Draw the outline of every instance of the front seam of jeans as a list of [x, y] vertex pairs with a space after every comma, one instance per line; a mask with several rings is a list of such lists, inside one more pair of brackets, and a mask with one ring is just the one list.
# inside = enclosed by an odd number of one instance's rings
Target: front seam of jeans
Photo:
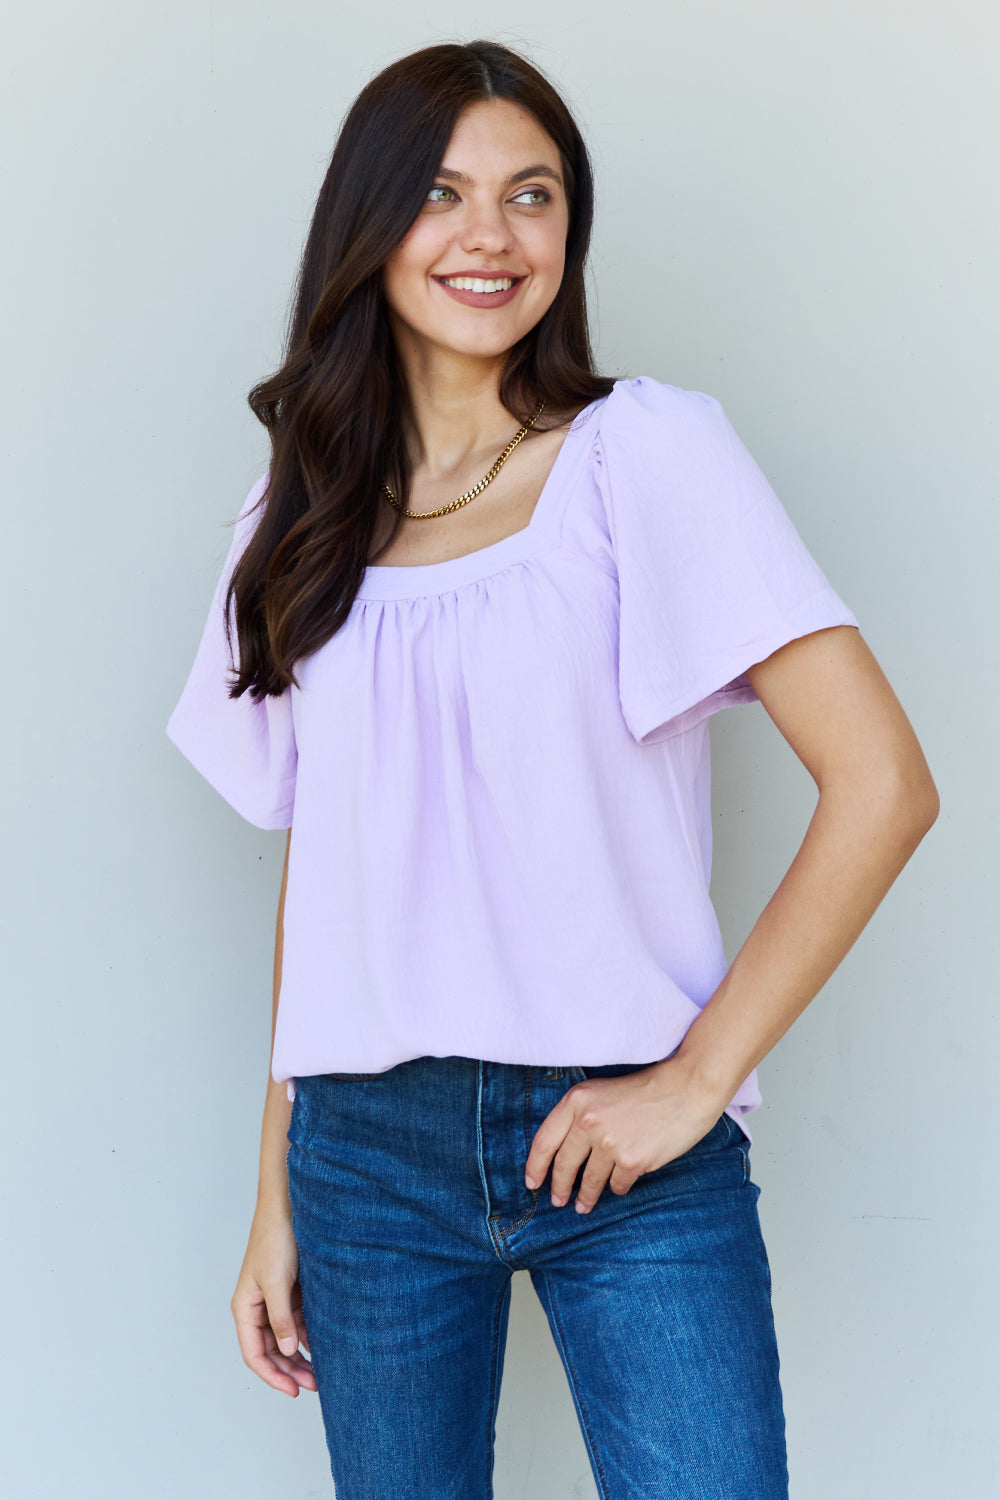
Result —
[[600, 1488], [601, 1500], [610, 1500], [610, 1494], [604, 1469], [592, 1434], [589, 1417], [582, 1399], [578, 1379], [567, 1346], [552, 1285], [545, 1272], [539, 1268], [537, 1273], [545, 1284], [551, 1310], [553, 1330], [565, 1365], [579, 1413], [584, 1435]]
[[[483, 1125], [483, 1088], [484, 1070], [487, 1063], [483, 1060], [477, 1060], [477, 1101], [476, 1114], [477, 1148], [479, 1174], [483, 1189], [487, 1230], [496, 1256], [503, 1264], [508, 1264], [503, 1253], [506, 1249], [503, 1231], [498, 1229], [498, 1216], [492, 1213], [489, 1191], [485, 1168]], [[512, 1228], [520, 1227], [515, 1224]]]
[[532, 1090], [532, 1066], [527, 1066], [525, 1073], [525, 1079], [523, 1105], [524, 1109], [523, 1120], [523, 1131], [524, 1145], [526, 1153], [530, 1151], [530, 1129]]
[[482, 1119], [483, 1091], [483, 1071], [486, 1064], [480, 1059], [477, 1063], [477, 1090], [476, 1113], [477, 1157], [479, 1173], [483, 1188], [486, 1217], [489, 1224], [491, 1208], [488, 1185], [485, 1170]]

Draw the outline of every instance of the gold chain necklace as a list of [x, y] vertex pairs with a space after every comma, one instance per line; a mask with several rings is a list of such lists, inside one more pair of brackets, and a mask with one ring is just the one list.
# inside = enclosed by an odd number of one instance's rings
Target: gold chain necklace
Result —
[[[538, 418], [545, 405], [543, 400], [534, 414], [507, 445], [499, 457], [486, 474], [474, 487], [446, 506], [428, 512], [417, 512], [404, 508], [402, 512], [404, 516], [411, 518], [428, 518], [440, 516], [451, 512], [465, 505], [484, 489], [495, 477], [514, 449]], [[388, 485], [384, 484], [382, 489], [392, 505], [399, 511], [400, 503]]]

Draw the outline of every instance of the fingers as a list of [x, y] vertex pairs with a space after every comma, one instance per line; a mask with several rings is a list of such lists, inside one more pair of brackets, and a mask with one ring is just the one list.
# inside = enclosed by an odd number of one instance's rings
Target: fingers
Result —
[[298, 1352], [300, 1336], [287, 1288], [280, 1286], [268, 1287], [266, 1291], [255, 1282], [240, 1281], [230, 1303], [243, 1362], [270, 1387], [296, 1398], [301, 1388], [317, 1389], [310, 1363]]
[[[586, 1160], [591, 1180], [595, 1180], [600, 1170], [604, 1155], [595, 1142], [589, 1139], [582, 1121], [577, 1121], [571, 1128], [553, 1158], [551, 1172], [551, 1198], [554, 1206], [563, 1206], [568, 1200], [581, 1167]], [[588, 1158], [595, 1157], [592, 1167]], [[606, 1180], [609, 1163], [603, 1180]]]
[[628, 1192], [637, 1180], [649, 1168], [627, 1165], [622, 1160], [618, 1160], [615, 1164], [608, 1181], [608, 1185], [611, 1191], [617, 1195], [622, 1195]]
[[280, 1368], [272, 1357], [278, 1350], [267, 1320], [266, 1307], [262, 1298], [259, 1303], [239, 1302], [234, 1298], [232, 1308], [241, 1355], [246, 1366], [268, 1385], [291, 1396], [298, 1396], [298, 1385], [290, 1374]]
[[315, 1391], [317, 1387], [310, 1360], [298, 1350], [292, 1355], [283, 1354], [277, 1344], [272, 1330], [268, 1326], [264, 1331], [265, 1353], [272, 1368], [287, 1375], [295, 1384], [297, 1393], [298, 1389], [307, 1388]]
[[530, 1189], [534, 1189], [544, 1181], [554, 1154], [561, 1147], [574, 1120], [575, 1110], [573, 1096], [579, 1084], [565, 1093], [542, 1122], [534, 1136], [525, 1165], [525, 1184]]
[[584, 1082], [567, 1091], [541, 1124], [533, 1139], [525, 1167], [525, 1184], [530, 1188], [539, 1187], [551, 1166], [551, 1197], [553, 1205], [559, 1207], [567, 1204], [581, 1167], [586, 1162], [575, 1202], [576, 1211], [586, 1213], [592, 1209], [604, 1188], [609, 1185], [616, 1194], [626, 1193], [644, 1169], [638, 1160], [632, 1161], [620, 1141], [615, 1142], [607, 1117], [607, 1084], [603, 1084], [604, 1110], [597, 1104], [603, 1085]]
[[[574, 1204], [576, 1212], [587, 1213], [592, 1209], [606, 1186], [617, 1195], [623, 1195], [629, 1191], [644, 1169], [615, 1157], [612, 1150], [595, 1150], [590, 1152]], [[567, 1170], [570, 1186], [557, 1197], [553, 1195], [553, 1205], [560, 1206], [566, 1202], [578, 1169], [569, 1166]], [[553, 1168], [553, 1179], [557, 1176], [561, 1153], [558, 1153]]]
[[586, 1164], [576, 1205], [586, 1212], [597, 1199], [615, 1163], [614, 1144], [608, 1137], [599, 1112], [593, 1104], [588, 1102], [584, 1090], [572, 1101], [572, 1090], [562, 1097], [572, 1102], [573, 1119], [552, 1161], [551, 1191], [553, 1204], [560, 1207], [567, 1202], [581, 1167], [586, 1160]]
[[311, 1351], [303, 1312], [301, 1284], [296, 1275], [291, 1295], [291, 1303], [295, 1326], [298, 1345], [305, 1349], [306, 1353], [311, 1355]]
[[[615, 1166], [614, 1156], [607, 1152], [594, 1149], [589, 1155], [574, 1205], [577, 1212], [589, 1212], [597, 1201]], [[576, 1179], [574, 1174], [571, 1182]]]
[[265, 1297], [268, 1320], [279, 1350], [286, 1356], [293, 1356], [299, 1348], [299, 1334], [296, 1320], [293, 1310], [290, 1289], [281, 1283], [273, 1283], [263, 1289]]

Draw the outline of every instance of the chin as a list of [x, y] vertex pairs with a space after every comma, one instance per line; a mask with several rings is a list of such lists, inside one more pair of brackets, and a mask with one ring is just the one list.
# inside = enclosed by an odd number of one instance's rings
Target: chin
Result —
[[445, 341], [438, 337], [438, 345], [449, 352], [465, 357], [486, 359], [495, 358], [505, 354], [530, 331], [530, 327], [512, 329], [499, 332], [491, 339]]

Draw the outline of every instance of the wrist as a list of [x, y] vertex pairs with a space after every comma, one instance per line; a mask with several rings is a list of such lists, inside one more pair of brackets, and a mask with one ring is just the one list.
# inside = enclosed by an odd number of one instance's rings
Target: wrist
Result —
[[726, 1108], [736, 1091], [738, 1084], [731, 1087], [728, 1078], [685, 1037], [679, 1048], [667, 1058], [653, 1065], [654, 1070], [670, 1077], [672, 1089], [680, 1082], [684, 1091], [695, 1103], [699, 1111], [715, 1118]]
[[277, 1185], [268, 1184], [259, 1186], [253, 1217], [259, 1222], [273, 1223], [277, 1221], [291, 1221], [292, 1213], [286, 1182], [283, 1188]]
[[279, 1157], [263, 1151], [259, 1171], [255, 1214], [271, 1218], [281, 1216], [290, 1218], [291, 1211], [286, 1160], [287, 1142]]

